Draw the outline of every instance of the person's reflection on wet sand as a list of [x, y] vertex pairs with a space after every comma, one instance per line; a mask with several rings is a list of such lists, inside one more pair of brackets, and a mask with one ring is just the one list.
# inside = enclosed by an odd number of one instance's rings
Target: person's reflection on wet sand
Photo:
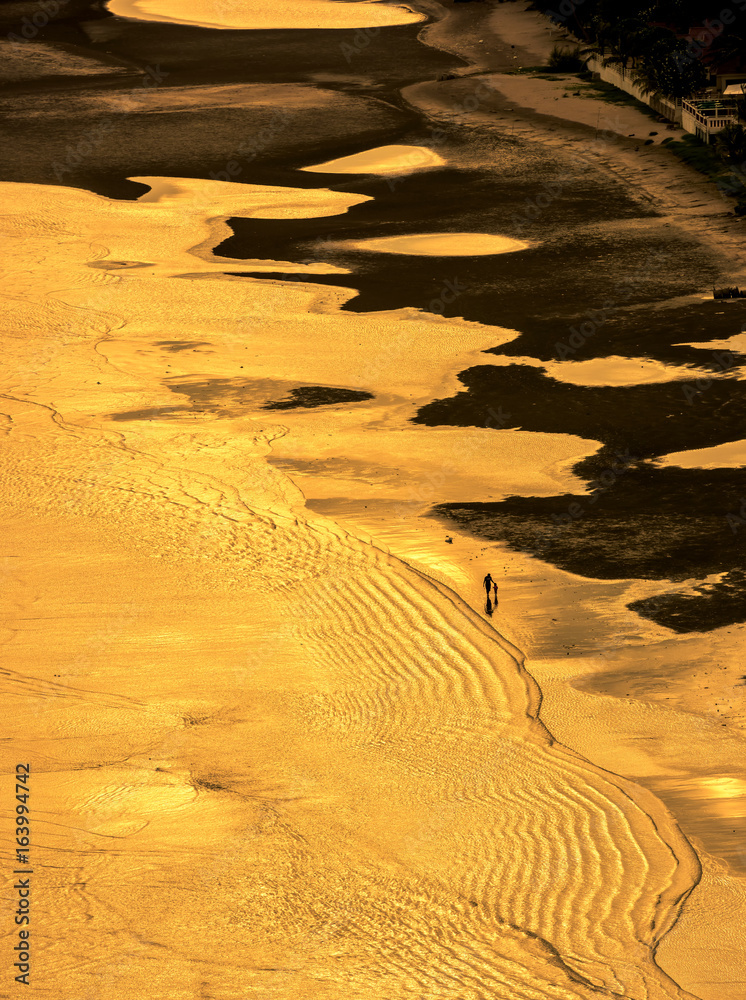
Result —
[[490, 616], [492, 615], [493, 611], [493, 606], [491, 601], [489, 597], [487, 597], [485, 608], [485, 613]]

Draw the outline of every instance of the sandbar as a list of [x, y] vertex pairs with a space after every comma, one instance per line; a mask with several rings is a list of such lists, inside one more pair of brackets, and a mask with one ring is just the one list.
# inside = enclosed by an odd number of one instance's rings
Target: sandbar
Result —
[[302, 168], [308, 172], [355, 174], [362, 173], [382, 175], [407, 173], [412, 171], [445, 165], [445, 161], [433, 151], [425, 147], [402, 145], [387, 145], [323, 163]]
[[184, 4], [179, 0], [109, 0], [108, 7], [115, 15], [143, 20], [165, 21], [216, 29], [326, 29], [331, 27], [342, 29], [371, 28], [412, 23], [424, 20], [424, 15], [415, 12], [403, 5], [395, 7], [364, 0], [355, 2], [343, 2], [335, 0], [254, 0], [250, 3], [230, 4], [220, 0], [194, 0], [189, 5], [190, 18], [184, 17]]
[[376, 238], [352, 242], [346, 245], [362, 250], [386, 253], [419, 256], [483, 256], [510, 253], [526, 249], [531, 245], [526, 242], [503, 236], [474, 233], [426, 233], [392, 237]]

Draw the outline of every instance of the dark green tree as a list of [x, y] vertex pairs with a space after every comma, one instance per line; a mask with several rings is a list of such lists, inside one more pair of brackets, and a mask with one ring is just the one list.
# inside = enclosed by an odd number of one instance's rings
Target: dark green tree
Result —
[[642, 58], [649, 52], [665, 29], [652, 28], [642, 20], [635, 18], [628, 18], [619, 21], [610, 26], [608, 32], [608, 39], [612, 54], [606, 60], [607, 64], [617, 64], [626, 69], [632, 60]]
[[659, 36], [646, 50], [635, 69], [635, 80], [645, 93], [662, 95], [672, 100], [690, 98], [704, 88], [708, 81], [708, 72], [702, 61], [694, 57], [688, 49], [685, 41], [677, 38], [672, 32], [667, 32], [667, 37]]
[[706, 56], [706, 62], [716, 70], [728, 63], [742, 66], [746, 66], [746, 24], [740, 24], [736, 23], [728, 29], [723, 31], [717, 36], [708, 50]]
[[746, 130], [742, 124], [727, 125], [715, 138], [715, 149], [725, 162], [732, 163], [742, 163], [746, 158]]

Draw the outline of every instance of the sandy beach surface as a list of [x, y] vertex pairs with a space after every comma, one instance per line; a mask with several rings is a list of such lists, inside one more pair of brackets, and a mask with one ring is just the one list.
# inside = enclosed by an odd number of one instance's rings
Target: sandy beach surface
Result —
[[[265, 4], [136, 2], [71, 5], [30, 41], [30, 62], [16, 55], [4, 78], [15, 152], [1, 163], [3, 263], [2, 499], [4, 770], [30, 764], [32, 989], [50, 999], [337, 998], [740, 1000], [746, 989], [746, 829], [743, 532], [743, 305], [712, 300], [712, 285], [743, 281], [743, 227], [716, 190], [659, 144], [670, 133], [637, 108], [606, 104], [576, 78], [551, 80], [515, 70], [544, 64], [559, 33], [520, 2], [464, 5], [336, 3], [334, 29], [316, 0], [267, 6], [266, 16], [297, 19], [257, 25]], [[491, 572], [500, 604], [485, 606], [482, 578]], [[8, 968], [18, 929], [7, 919], [3, 931]], [[26, 987], [7, 975], [0, 996], [21, 996]], [[6, 868], [7, 907], [17, 894]]]
[[110, 0], [108, 7], [115, 15], [144, 20], [166, 21], [216, 29], [243, 29], [266, 30], [270, 29], [351, 28], [378, 28], [389, 25], [422, 21], [425, 16], [403, 5], [395, 6], [364, 0], [283, 0], [255, 0], [250, 4], [220, 0], [191, 0], [186, 13], [183, 5], [175, 0]]

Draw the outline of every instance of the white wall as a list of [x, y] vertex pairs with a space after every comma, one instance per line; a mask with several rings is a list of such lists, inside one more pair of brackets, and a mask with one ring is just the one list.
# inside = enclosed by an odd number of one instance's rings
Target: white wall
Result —
[[694, 135], [698, 135], [705, 142], [709, 141], [707, 135], [706, 130], [703, 129], [690, 114], [684, 111], [682, 117], [682, 128], [687, 132]]
[[610, 83], [651, 107], [659, 114], [668, 118], [672, 121], [681, 123], [682, 119], [681, 107], [677, 107], [669, 101], [663, 98], [644, 93], [641, 89], [633, 80], [631, 70], [622, 67], [617, 65], [605, 66], [601, 57], [593, 56], [588, 61], [588, 68], [591, 72], [599, 74], [600, 78], [606, 82]]

